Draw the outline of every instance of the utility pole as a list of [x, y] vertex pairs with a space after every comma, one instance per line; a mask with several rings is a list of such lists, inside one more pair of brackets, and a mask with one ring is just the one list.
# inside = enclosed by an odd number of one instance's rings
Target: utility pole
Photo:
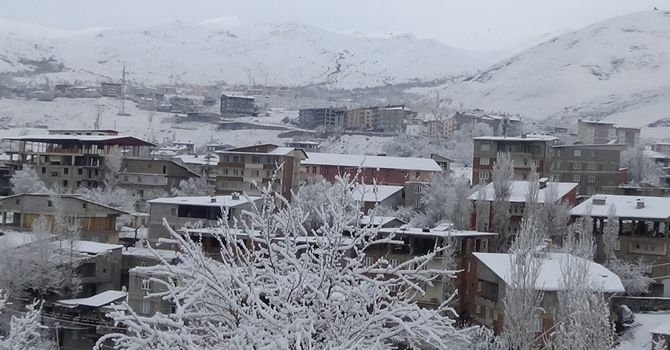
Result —
[[122, 75], [121, 90], [121, 97], [119, 113], [118, 111], [117, 115], [120, 116], [130, 116], [130, 114], [125, 112], [125, 108], [126, 80], [126, 72], [125, 65], [123, 65]]

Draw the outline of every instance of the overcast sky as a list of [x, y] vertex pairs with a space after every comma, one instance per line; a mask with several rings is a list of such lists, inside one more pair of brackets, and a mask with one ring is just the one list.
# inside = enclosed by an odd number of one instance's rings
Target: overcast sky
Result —
[[670, 0], [385, 0], [190, 0], [184, 1], [158, 0], [0, 0], [0, 18], [66, 29], [81, 29], [91, 27], [144, 27], [176, 20], [195, 22], [215, 17], [228, 16], [235, 17], [244, 22], [277, 22], [296, 21], [329, 29], [346, 32], [358, 32], [380, 35], [411, 33], [420, 38], [433, 38], [458, 47], [476, 49], [503, 49], [525, 44], [547, 33], [555, 33], [575, 29], [602, 20], [637, 11], [650, 10], [655, 6], [664, 9], [670, 9]]

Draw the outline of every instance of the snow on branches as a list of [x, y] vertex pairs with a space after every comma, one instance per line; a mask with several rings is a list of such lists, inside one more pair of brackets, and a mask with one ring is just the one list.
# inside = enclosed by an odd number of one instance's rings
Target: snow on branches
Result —
[[[414, 296], [424, 292], [422, 287], [445, 275], [453, 277], [454, 271], [427, 268], [428, 262], [447, 248], [437, 246], [432, 253], [392, 266], [383, 257], [376, 260], [365, 253], [374, 245], [399, 243], [392, 237], [380, 237], [376, 229], [359, 225], [361, 213], [351, 211], [351, 197], [341, 195], [347, 191], [325, 191], [323, 204], [314, 208], [321, 221], [319, 227], [311, 229], [304, 223], [310, 214], [272, 191], [269, 184], [262, 192], [263, 202], [245, 214], [245, 219], [230, 226], [223, 222], [210, 232], [221, 245], [220, 252], [213, 257], [204, 253], [199, 241], [180, 235], [165, 225], [179, 245], [181, 263], [174, 265], [163, 264], [146, 268], [161, 276], [151, 280], [164, 286], [165, 291], [149, 294], [147, 298], [158, 297], [173, 303], [176, 311], [168, 316], [160, 313], [150, 317], [140, 316], [132, 310], [111, 313], [117, 323], [127, 328], [128, 332], [104, 336], [97, 344], [110, 340], [119, 349], [219, 349], [242, 348], [273, 349], [378, 349], [399, 346], [444, 349], [462, 349], [467, 346], [470, 329], [459, 330], [454, 327], [456, 314], [446, 301], [434, 309], [423, 309], [414, 302]], [[348, 190], [357, 184], [340, 178], [335, 185]]]

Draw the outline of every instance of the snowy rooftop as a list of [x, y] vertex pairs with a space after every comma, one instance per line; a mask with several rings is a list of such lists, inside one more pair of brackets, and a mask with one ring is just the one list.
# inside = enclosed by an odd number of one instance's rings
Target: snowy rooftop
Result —
[[267, 152], [258, 152], [244, 151], [240, 151], [237, 149], [221, 150], [216, 152], [220, 154], [247, 154], [252, 155], [256, 154], [269, 155], [278, 155], [285, 156], [296, 149], [292, 147], [287, 147], [279, 146]]
[[133, 247], [128, 247], [123, 250], [122, 253], [125, 256], [143, 257], [156, 259], [157, 255], [168, 261], [177, 257], [177, 252], [172, 250], [158, 249], [153, 249], [153, 251], [147, 248]]
[[301, 165], [326, 165], [348, 167], [356, 167], [378, 169], [395, 169], [408, 170], [431, 171], [439, 172], [443, 170], [433, 159], [427, 158], [397, 157], [364, 155], [323, 153], [307, 152], [308, 159], [301, 161]]
[[670, 335], [670, 322], [663, 324], [655, 328], [650, 331], [653, 334], [666, 335]]
[[[535, 287], [537, 290], [548, 291], [557, 291], [562, 289], [561, 284], [561, 265], [569, 263], [568, 258], [573, 258], [583, 262], [584, 259], [564, 253], [545, 253]], [[589, 269], [589, 273], [588, 277], [591, 283], [591, 287], [601, 292], [615, 293], [618, 292], [624, 292], [624, 288], [618, 276], [603, 266], [588, 260]], [[494, 273], [508, 284], [510, 283], [512, 261], [511, 263], [510, 254], [502, 253], [474, 253], [472, 254]]]
[[653, 159], [660, 159], [664, 160], [670, 158], [667, 154], [662, 153], [647, 149], [643, 151], [643, 153], [645, 157]]
[[[540, 189], [538, 193], [538, 203], [544, 203], [546, 199], [547, 194], [554, 190], [557, 195], [557, 199], [561, 198], [578, 186], [578, 183], [558, 182], [548, 182], [545, 188]], [[529, 183], [528, 181], [512, 181], [510, 191], [511, 193], [509, 201], [514, 203], [525, 202]], [[485, 201], [493, 201], [495, 198], [493, 183], [489, 183], [484, 189], [486, 193]], [[478, 200], [478, 196], [479, 190], [469, 196], [469, 200]]]
[[595, 124], [602, 125], [608, 125], [612, 126], [616, 124], [614, 123], [601, 121], [585, 120], [579, 120], [579, 123]]
[[[617, 195], [605, 195], [597, 194], [571, 209], [570, 214], [576, 216], [583, 216], [588, 215], [590, 209], [590, 216], [595, 217], [607, 217], [609, 214], [609, 208], [613, 205], [615, 209], [615, 215], [620, 218], [653, 219], [662, 220], [666, 220], [670, 219], [670, 198], [666, 197], [635, 196]], [[642, 207], [638, 209], [638, 199], [643, 203]], [[593, 204], [595, 198], [596, 204]]]
[[385, 225], [395, 220], [397, 220], [402, 223], [404, 223], [405, 222], [395, 217], [375, 216], [366, 215], [360, 218], [360, 225], [364, 225], [381, 226]]
[[211, 155], [208, 157], [205, 155], [180, 155], [172, 158], [178, 160], [185, 164], [192, 164], [207, 165], [216, 166], [219, 161], [219, 157], [216, 155]]
[[[73, 243], [74, 250], [80, 253], [91, 254], [95, 255], [103, 253], [117, 249], [121, 249], [124, 247], [122, 245], [102, 243], [89, 241], [78, 240]], [[68, 244], [68, 241], [54, 241], [51, 245], [58, 245], [62, 244], [64, 245]]]
[[384, 228], [379, 230], [380, 233], [394, 234], [399, 235], [406, 235], [428, 237], [444, 238], [453, 237], [465, 237], [488, 236], [494, 236], [498, 233], [463, 230], [447, 229], [440, 229], [439, 227], [431, 229], [425, 229], [417, 227], [402, 227], [400, 228]]
[[234, 197], [231, 195], [223, 195], [221, 196], [216, 196], [212, 197], [208, 196], [184, 197], [174, 197], [158, 198], [147, 202], [151, 204], [164, 204], [187, 205], [217, 207], [233, 207], [258, 200], [261, 197], [253, 196], [249, 196], [248, 198], [242, 195]]
[[357, 185], [352, 191], [352, 196], [356, 201], [373, 202], [380, 202], [385, 200], [395, 194], [404, 189], [404, 186], [381, 185]]
[[[112, 143], [117, 140], [119, 144], [128, 144], [128, 143], [147, 146], [154, 146], [154, 144], [148, 142], [133, 136], [127, 135], [70, 135], [48, 134], [41, 134], [37, 135], [29, 135], [9, 137], [4, 138], [4, 140], [24, 141], [43, 142], [59, 142], [66, 141], [89, 142], [101, 142]], [[122, 143], [123, 140], [131, 142]]]
[[2, 235], [0, 235], [0, 249], [9, 249], [14, 248], [28, 244], [34, 241], [37, 236], [29, 232], [12, 231], [6, 230], [2, 230]]
[[536, 141], [554, 141], [559, 139], [555, 136], [540, 134], [529, 134], [524, 137], [520, 136], [513, 137], [499, 136], [488, 136], [474, 137], [473, 140], [478, 140], [499, 141], [529, 141], [527, 142]]
[[62, 300], [58, 300], [57, 303], [67, 305], [75, 306], [79, 306], [100, 307], [126, 298], [128, 293], [123, 291], [110, 290], [95, 295], [87, 298], [68, 299]]

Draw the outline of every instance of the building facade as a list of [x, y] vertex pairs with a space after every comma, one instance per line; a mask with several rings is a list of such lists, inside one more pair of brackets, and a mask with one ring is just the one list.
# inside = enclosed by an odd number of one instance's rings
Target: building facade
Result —
[[299, 126], [309, 129], [315, 129], [319, 127], [323, 127], [329, 129], [342, 129], [344, 126], [346, 108], [328, 107], [325, 108], [318, 108], [300, 109], [298, 118]]
[[169, 194], [174, 189], [178, 188], [181, 181], [200, 177], [200, 175], [190, 170], [185, 166], [171, 160], [159, 159], [129, 159], [127, 158], [122, 161], [122, 170], [119, 174], [117, 179], [120, 187], [126, 188], [130, 191], [138, 194], [143, 199], [145, 192], [156, 191], [163, 191]]
[[223, 116], [243, 116], [247, 115], [252, 116], [257, 114], [257, 110], [255, 105], [255, 101], [254, 97], [248, 96], [242, 96], [230, 95], [222, 94], [220, 98], [220, 114]]
[[217, 194], [245, 193], [249, 195], [257, 195], [261, 193], [260, 188], [272, 182], [272, 188], [287, 198], [291, 198], [292, 190], [297, 190], [300, 184], [300, 163], [308, 157], [302, 149], [283, 147], [271, 144], [259, 145], [229, 149], [218, 152], [219, 157], [218, 172], [216, 184], [216, 190]]
[[584, 120], [579, 120], [577, 124], [577, 134], [579, 142], [586, 144], [606, 144], [616, 139], [616, 128], [614, 123]]
[[571, 182], [578, 183], [577, 192], [578, 195], [591, 195], [602, 192], [603, 186], [616, 186], [622, 183], [623, 177], [620, 168], [620, 153], [626, 149], [626, 145], [616, 144], [593, 145], [579, 144], [573, 145], [563, 145], [553, 146], [553, 155], [551, 172], [553, 181], [564, 182]]
[[501, 137], [493, 136], [477, 137], [473, 138], [474, 142], [473, 160], [472, 164], [473, 168], [472, 181], [473, 185], [491, 182], [492, 176], [492, 171], [496, 158], [499, 153], [508, 153], [514, 163], [515, 177], [516, 180], [525, 180], [527, 179], [532, 167], [535, 167], [540, 178], [551, 176], [552, 147], [557, 139], [553, 137], [545, 135], [524, 135], [520, 137]]

